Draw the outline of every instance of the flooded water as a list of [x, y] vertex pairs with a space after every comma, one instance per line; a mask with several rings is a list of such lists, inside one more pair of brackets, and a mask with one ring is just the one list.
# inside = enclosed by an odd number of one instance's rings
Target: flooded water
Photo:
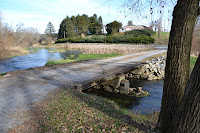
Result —
[[141, 86], [143, 89], [144, 90], [149, 92], [150, 94], [149, 96], [145, 97], [137, 98], [136, 100], [132, 102], [131, 106], [126, 107], [129, 108], [134, 112], [142, 114], [153, 113], [155, 111], [159, 111], [161, 106], [162, 96], [163, 92], [163, 88], [164, 80], [155, 80], [151, 81], [145, 80], [137, 80], [134, 79], [130, 80], [130, 87], [136, 87]]
[[162, 80], [156, 80], [152, 81], [142, 80], [129, 79], [130, 83], [130, 87], [137, 87], [141, 86], [143, 89], [144, 90], [149, 92], [150, 94], [150, 95], [146, 97], [142, 97], [124, 96], [119, 94], [115, 94], [104, 92], [98, 91], [92, 92], [88, 92], [90, 93], [101, 96], [108, 99], [112, 100], [120, 106], [124, 108], [129, 109], [134, 113], [145, 114], [150, 114], [156, 111], [159, 111], [161, 106], [162, 95], [163, 91], [163, 85], [164, 81]]
[[[91, 92], [89, 93], [94, 93], [108, 99], [112, 100], [121, 106], [121, 107], [129, 109], [133, 112], [136, 113], [145, 114], [152, 113], [155, 111], [159, 111], [161, 106], [162, 93], [163, 87], [163, 80], [157, 80], [153, 81], [141, 80], [129, 79], [130, 83], [130, 87], [133, 87], [131, 88], [142, 86], [143, 90], [147, 91], [151, 94], [150, 95], [146, 97], [142, 97], [138, 98], [130, 96], [123, 96], [119, 94], [115, 94], [103, 92]], [[76, 51], [56, 52], [52, 52], [54, 53], [48, 52], [53, 49], [47, 49], [43, 48], [37, 50], [38, 52], [25, 55], [11, 58], [2, 60], [0, 60], [0, 73], [3, 73], [11, 71], [22, 70], [30, 68], [45, 66], [45, 65], [48, 61], [52, 61], [62, 59], [69, 58], [74, 59], [78, 57], [80, 53], [80, 52]]]
[[[81, 52], [75, 51], [57, 52], [48, 52], [53, 49], [47, 49], [43, 48], [36, 50], [39, 52], [34, 53], [26, 54], [28, 55], [19, 56], [11, 58], [0, 60], [0, 73], [10, 72], [11, 71], [22, 70], [30, 68], [45, 66], [45, 65], [48, 61], [52, 61], [62, 59], [64, 59], [68, 57], [71, 58], [71, 57], [76, 58], [77, 58], [80, 53]], [[72, 55], [74, 56], [69, 56]]]

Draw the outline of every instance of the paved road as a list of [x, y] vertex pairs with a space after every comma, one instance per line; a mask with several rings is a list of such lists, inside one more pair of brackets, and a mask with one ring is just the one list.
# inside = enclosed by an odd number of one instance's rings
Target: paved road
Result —
[[108, 59], [87, 61], [68, 64], [49, 67], [45, 67], [26, 70], [22, 71], [12, 72], [10, 77], [0, 78], [0, 132], [7, 132], [11, 128], [18, 124], [24, 122], [19, 118], [15, 112], [22, 110], [27, 110], [31, 108], [32, 103], [38, 102], [44, 99], [44, 97], [48, 95], [48, 93], [56, 90], [56, 88], [69, 87], [73, 87], [81, 84], [85, 84], [98, 79], [111, 75], [116, 74], [120, 72], [125, 70], [125, 68], [136, 67], [141, 64], [136, 63], [142, 60], [153, 55], [161, 53], [166, 52], [166, 50], [155, 50], [151, 51], [122, 56]]

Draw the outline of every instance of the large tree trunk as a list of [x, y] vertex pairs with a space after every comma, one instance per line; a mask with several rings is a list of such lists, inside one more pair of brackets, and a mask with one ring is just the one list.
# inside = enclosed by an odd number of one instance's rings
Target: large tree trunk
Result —
[[181, 104], [180, 108], [176, 114], [176, 115], [168, 131], [170, 133], [199, 133], [200, 131], [200, 53], [196, 63], [196, 64], [191, 75], [185, 92]]
[[174, 117], [178, 107], [179, 106], [181, 101], [189, 78], [190, 60], [190, 54], [192, 38], [194, 28], [196, 19], [197, 17], [197, 12], [199, 5], [199, 0], [178, 0], [177, 4], [174, 9], [173, 16], [172, 26], [171, 29], [169, 42], [168, 47], [166, 66], [165, 73], [165, 77], [164, 84], [162, 101], [161, 110], [158, 123], [158, 127], [160, 128], [162, 132], [166, 132]]

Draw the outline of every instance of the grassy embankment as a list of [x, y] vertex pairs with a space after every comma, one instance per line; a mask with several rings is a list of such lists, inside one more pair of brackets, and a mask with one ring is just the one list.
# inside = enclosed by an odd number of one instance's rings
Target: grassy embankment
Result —
[[103, 98], [99, 96], [89, 94], [81, 93], [75, 90], [67, 90], [69, 89], [63, 91], [54, 97], [49, 103], [44, 105], [43, 113], [38, 113], [43, 116], [39, 118], [40, 124], [38, 128], [39, 132], [144, 132], [151, 129], [149, 128], [154, 128], [157, 120], [157, 115], [140, 115], [132, 113], [128, 110], [121, 107], [112, 101]]
[[85, 60], [98, 59], [103, 59], [107, 58], [112, 57], [120, 56], [120, 54], [116, 54], [112, 53], [114, 54], [80, 54], [78, 58], [76, 59], [63, 59], [56, 61], [49, 61], [44, 65], [49, 65], [62, 64], [70, 62], [81, 61]]
[[0, 73], [0, 77], [6, 75], [6, 73]]
[[[150, 57], [143, 60], [141, 61], [145, 61], [155, 59], [159, 57], [164, 56], [166, 59], [167, 53], [167, 52], [159, 54], [158, 54]], [[193, 68], [195, 64], [198, 57], [196, 56], [191, 56], [190, 61], [190, 67]]]
[[83, 51], [84, 53], [85, 54], [80, 54], [78, 58], [73, 60], [71, 59], [64, 59], [56, 61], [48, 61], [46, 65], [62, 64], [64, 63], [78, 61], [96, 59], [102, 59], [106, 58], [119, 56], [125, 54], [137, 53], [142, 51], [146, 51], [152, 49], [152, 46], [146, 45], [136, 45], [118, 44], [109, 45], [103, 44], [99, 44], [101, 45], [95, 44], [64, 44], [66, 45], [59, 44], [57, 50], [48, 51], [51, 52], [63, 52], [70, 49], [71, 50], [79, 51]]
[[155, 40], [155, 44], [160, 45], [168, 45], [169, 36], [169, 32], [161, 32], [160, 40], [158, 37], [158, 32], [156, 32], [156, 33], [153, 37]]
[[198, 57], [194, 56], [193, 55], [190, 59], [190, 65], [192, 69], [194, 67]]

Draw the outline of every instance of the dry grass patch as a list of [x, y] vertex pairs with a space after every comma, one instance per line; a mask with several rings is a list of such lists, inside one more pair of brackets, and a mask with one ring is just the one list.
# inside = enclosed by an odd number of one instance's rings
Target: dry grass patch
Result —
[[[52, 48], [52, 47], [60, 49], [73, 50], [83, 51], [84, 53], [89, 54], [110, 54], [114, 53], [119, 54], [127, 54], [134, 53], [138, 52], [145, 51], [153, 49], [153, 46], [151, 45], [138, 45], [120, 44], [73, 44], [70, 43], [66, 44], [59, 44], [48, 46], [46, 47]], [[36, 44], [38, 45], [34, 45], [34, 47], [45, 47], [40, 45]]]
[[121, 54], [127, 54], [143, 51], [147, 50], [152, 49], [152, 46], [148, 45], [136, 45], [120, 44], [114, 44], [110, 45], [102, 44], [68, 44], [66, 45], [67, 49], [75, 49], [80, 50], [86, 53], [91, 54], [110, 54], [114, 53]]

